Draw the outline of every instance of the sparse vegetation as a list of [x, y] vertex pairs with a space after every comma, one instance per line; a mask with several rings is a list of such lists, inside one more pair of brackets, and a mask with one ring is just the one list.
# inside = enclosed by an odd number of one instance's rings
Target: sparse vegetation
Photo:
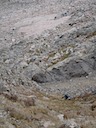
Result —
[[96, 31], [94, 32], [89, 34], [86, 38], [89, 39], [87, 38], [91, 38], [95, 36], [96, 36]]
[[[1, 104], [0, 109], [2, 108], [3, 110], [7, 112], [8, 116], [7, 121], [10, 120], [12, 124], [16, 126], [18, 128], [19, 126], [20, 125], [20, 128], [23, 128], [26, 123], [28, 127], [29, 126], [33, 126], [36, 127], [39, 125], [40, 127], [40, 121], [43, 120], [49, 120], [49, 119], [56, 125], [51, 127], [54, 128], [63, 126], [65, 125], [61, 125], [60, 120], [58, 120], [58, 114], [60, 113], [64, 115], [63, 117], [65, 120], [69, 120], [73, 118], [76, 119], [81, 116], [91, 116], [91, 118], [95, 120], [96, 116], [93, 112], [95, 112], [95, 100], [96, 96], [94, 95], [87, 95], [83, 97], [79, 97], [75, 99], [71, 100], [65, 100], [60, 97], [62, 96], [57, 96], [56, 94], [52, 95], [49, 96], [44, 93], [35, 90], [29, 93], [30, 95], [35, 94], [36, 97], [38, 97], [38, 101], [36, 98], [35, 100], [35, 104], [34, 101], [32, 98], [26, 98], [26, 95], [28, 95], [28, 91], [26, 87], [25, 89], [20, 87], [16, 87], [15, 90], [19, 90], [20, 91], [17, 96], [18, 98], [19, 99], [14, 102], [14, 100], [10, 98], [7, 98], [6, 95], [0, 95], [6, 97], [4, 98], [6, 99], [2, 98], [0, 100], [2, 99], [6, 101], [5, 103]], [[22, 94], [24, 96], [21, 98], [18, 96]], [[90, 103], [92, 104], [91, 107], [92, 111], [90, 111]], [[16, 123], [16, 120], [18, 120], [20, 124], [19, 124]], [[48, 98], [48, 100], [44, 100], [46, 99], [44, 97]], [[87, 109], [86, 107], [83, 107], [87, 105]], [[85, 125], [84, 128], [86, 128]], [[48, 127], [49, 128], [52, 126]], [[22, 103], [23, 101], [23, 105]], [[94, 111], [93, 110], [94, 108]]]
[[9, 93], [3, 93], [5, 97], [14, 102], [16, 102], [18, 99], [17, 95]]

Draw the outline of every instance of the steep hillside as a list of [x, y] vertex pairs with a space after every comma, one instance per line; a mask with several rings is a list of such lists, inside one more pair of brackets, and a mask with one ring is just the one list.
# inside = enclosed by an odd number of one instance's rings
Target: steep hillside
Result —
[[96, 72], [96, 0], [29, 0], [1, 0], [0, 3], [0, 128], [96, 128]]

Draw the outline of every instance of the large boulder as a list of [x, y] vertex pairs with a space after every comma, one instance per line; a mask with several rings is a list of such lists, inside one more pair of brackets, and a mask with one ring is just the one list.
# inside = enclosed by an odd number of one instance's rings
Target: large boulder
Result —
[[53, 82], [58, 81], [62, 81], [67, 79], [67, 80], [72, 78], [75, 77], [85, 77], [89, 75], [91, 73], [95, 71], [96, 71], [96, 54], [93, 54], [89, 56], [84, 59], [77, 59], [71, 60], [68, 62], [63, 64], [63, 65], [56, 68], [54, 68], [50, 71], [45, 73], [46, 72], [40, 73], [33, 75], [32, 80], [33, 80], [39, 83]]

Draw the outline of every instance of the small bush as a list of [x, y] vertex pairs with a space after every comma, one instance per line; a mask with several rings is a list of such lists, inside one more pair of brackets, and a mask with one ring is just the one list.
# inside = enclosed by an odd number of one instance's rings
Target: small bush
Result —
[[92, 105], [91, 108], [92, 112], [93, 111], [96, 109], [96, 105]]

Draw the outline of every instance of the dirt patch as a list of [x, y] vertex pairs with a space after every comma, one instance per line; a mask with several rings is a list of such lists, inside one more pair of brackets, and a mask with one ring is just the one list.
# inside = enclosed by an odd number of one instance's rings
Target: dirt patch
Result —
[[54, 18], [56, 14], [51, 14], [53, 15], [40, 16], [32, 18], [24, 19], [23, 20], [18, 22], [18, 23], [15, 24], [17, 28], [19, 25], [18, 32], [20, 33], [24, 33], [24, 37], [30, 37], [28, 36], [38, 35], [43, 34], [41, 33], [47, 30], [53, 29], [57, 26], [65, 22], [67, 22], [67, 21], [69, 18], [69, 16], [65, 17], [55, 20], [54, 19]]

